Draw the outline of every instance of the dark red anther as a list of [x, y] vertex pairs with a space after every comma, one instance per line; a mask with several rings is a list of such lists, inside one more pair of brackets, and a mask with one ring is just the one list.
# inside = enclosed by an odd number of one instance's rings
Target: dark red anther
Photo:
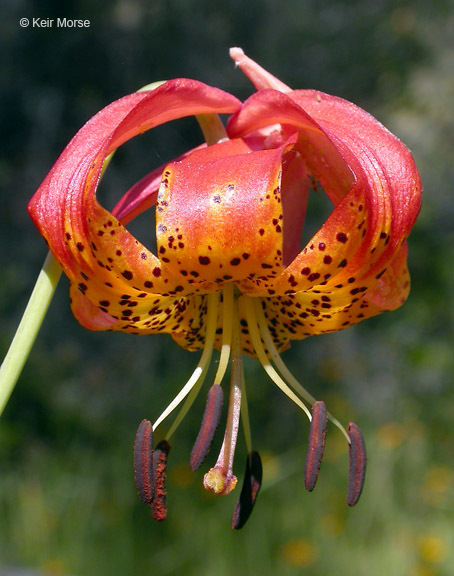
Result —
[[250, 516], [254, 507], [262, 481], [262, 464], [258, 452], [253, 451], [247, 456], [246, 465], [246, 470], [240, 495], [235, 508], [232, 520], [232, 528], [237, 530], [242, 528]]
[[308, 451], [306, 456], [305, 469], [305, 486], [308, 491], [312, 491], [316, 483], [324, 450], [327, 421], [327, 414], [326, 407], [323, 401], [316, 401], [312, 408], [312, 418], [310, 428], [308, 446]]
[[152, 502], [152, 515], [155, 520], [160, 521], [165, 520], [167, 512], [166, 497], [165, 477], [167, 461], [171, 446], [169, 444], [166, 440], [162, 440], [156, 447], [153, 454], [154, 487], [154, 498]]
[[349, 452], [349, 477], [347, 497], [347, 504], [350, 506], [354, 506], [358, 501], [361, 494], [365, 478], [366, 464], [367, 460], [364, 439], [358, 426], [352, 422], [349, 423], [347, 431], [350, 439]]
[[153, 434], [153, 430], [150, 422], [144, 419], [139, 425], [136, 436], [134, 446], [134, 462], [135, 480], [138, 494], [144, 504], [150, 504], [153, 499], [153, 472], [152, 468], [153, 462], [152, 440]]
[[201, 426], [196, 440], [191, 453], [190, 462], [190, 466], [193, 471], [197, 470], [204, 460], [209, 451], [220, 420], [223, 402], [223, 392], [220, 385], [215, 384], [210, 389], [207, 396], [207, 400]]

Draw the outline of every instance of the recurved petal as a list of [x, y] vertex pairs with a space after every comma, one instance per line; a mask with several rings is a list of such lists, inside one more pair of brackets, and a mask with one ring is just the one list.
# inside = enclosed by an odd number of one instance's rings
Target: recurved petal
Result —
[[[226, 113], [235, 111], [241, 103], [231, 95], [192, 80], [178, 79], [166, 83], [152, 92], [136, 93], [116, 101], [97, 114], [80, 130], [66, 148], [30, 202], [28, 211], [70, 280], [93, 305], [103, 308], [101, 301], [120, 301], [125, 293], [151, 309], [157, 293], [175, 296], [183, 290], [182, 281], [163, 265], [158, 258], [138, 242], [115, 217], [98, 204], [95, 194], [104, 158], [128, 139], [152, 127], [183, 116], [210, 113]], [[87, 306], [81, 306], [77, 303], [75, 309], [85, 310], [81, 315], [87, 316]], [[99, 330], [105, 319], [95, 319]]]
[[[295, 147], [305, 160], [310, 172], [323, 184], [325, 192], [334, 203], [333, 211], [323, 226], [300, 253], [267, 290], [269, 295], [290, 295], [297, 292], [303, 292], [300, 298], [306, 307], [321, 294], [330, 298], [331, 309], [342, 310], [361, 299], [367, 301], [370, 292], [369, 314], [358, 311], [356, 318], [362, 318], [385, 309], [391, 309], [404, 300], [408, 292], [408, 274], [401, 250], [419, 212], [421, 197], [421, 182], [411, 154], [403, 144], [370, 115], [356, 106], [341, 99], [314, 91], [295, 91], [283, 94], [263, 90], [252, 97], [232, 119], [228, 126], [231, 134], [247, 136], [249, 132], [263, 127], [265, 121], [290, 125], [298, 130], [299, 138]], [[342, 177], [346, 169], [352, 176], [349, 188], [345, 188]], [[322, 133], [329, 145], [324, 152]], [[337, 326], [339, 318], [325, 324]], [[256, 295], [266, 295], [266, 291], [255, 290]], [[313, 123], [303, 122], [304, 113]], [[317, 134], [318, 140], [311, 140], [313, 133]], [[286, 232], [286, 223], [284, 218], [284, 239]], [[248, 293], [254, 293], [251, 286]]]
[[291, 126], [298, 134], [298, 141], [296, 148], [302, 155], [311, 174], [315, 175], [325, 188], [325, 191], [334, 204], [340, 201], [352, 186], [354, 182], [354, 176], [348, 164], [327, 132], [299, 105], [290, 96], [293, 92], [285, 94], [274, 90], [260, 90], [245, 101], [240, 111], [231, 117], [227, 125], [227, 130], [231, 138], [248, 136], [273, 125]]
[[379, 314], [386, 310], [392, 310], [402, 305], [408, 295], [410, 287], [410, 280], [406, 264], [407, 249], [405, 244], [382, 274], [366, 278], [360, 284], [351, 276], [345, 284], [339, 284], [331, 289], [326, 285], [316, 286], [312, 289], [282, 296], [263, 299], [264, 311], [271, 334], [278, 349], [284, 349], [286, 344], [291, 340], [301, 339], [314, 335], [342, 330], [365, 319]]

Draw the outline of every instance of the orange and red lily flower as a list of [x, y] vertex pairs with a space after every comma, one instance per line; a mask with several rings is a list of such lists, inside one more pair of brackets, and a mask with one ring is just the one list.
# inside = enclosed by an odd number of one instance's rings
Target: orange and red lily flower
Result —
[[[244, 104], [230, 94], [190, 79], [169, 80], [154, 90], [131, 94], [109, 105], [90, 120], [71, 141], [29, 203], [30, 214], [70, 281], [72, 311], [82, 325], [93, 330], [119, 330], [141, 334], [166, 333], [187, 350], [203, 349], [202, 359], [190, 380], [153, 426], [146, 420], [140, 425], [135, 445], [136, 481], [143, 500], [152, 506], [156, 519], [165, 517], [163, 472], [170, 447], [168, 440], [200, 388], [214, 347], [222, 352], [219, 368], [209, 393], [202, 427], [190, 460], [196, 470], [207, 453], [220, 416], [223, 398], [221, 381], [231, 358], [231, 390], [224, 442], [216, 465], [205, 475], [204, 486], [223, 495], [234, 489], [233, 459], [241, 410], [249, 452], [243, 489], [234, 516], [233, 527], [241, 528], [252, 509], [261, 483], [261, 459], [251, 448], [241, 353], [257, 357], [276, 384], [309, 415], [312, 420], [305, 481], [309, 490], [314, 486], [323, 450], [327, 417], [338, 423], [295, 379], [278, 356], [292, 341], [345, 328], [367, 318], [398, 307], [406, 300], [411, 285], [406, 263], [407, 238], [420, 210], [421, 181], [409, 150], [373, 117], [348, 101], [313, 90], [292, 90], [245, 56], [241, 49], [232, 49], [231, 56], [258, 89]], [[198, 116], [208, 143], [149, 174], [128, 191], [110, 214], [97, 202], [96, 191], [105, 158], [130, 138], [161, 124], [185, 116]], [[329, 217], [304, 248], [300, 246], [308, 197], [313, 181], [320, 184], [334, 207]], [[361, 491], [365, 467], [364, 445], [358, 427], [351, 423], [345, 434], [350, 445], [350, 481], [347, 501], [353, 506]], [[137, 215], [155, 205], [157, 253], [153, 253], [130, 233], [125, 225]], [[170, 431], [152, 455], [152, 432], [183, 399], [185, 404]], [[224, 134], [216, 122], [216, 114], [230, 114]], [[309, 414], [305, 402], [314, 407]]]

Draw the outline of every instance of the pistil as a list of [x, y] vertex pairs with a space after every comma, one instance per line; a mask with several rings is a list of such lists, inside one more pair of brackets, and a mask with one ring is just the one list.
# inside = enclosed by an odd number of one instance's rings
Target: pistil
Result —
[[214, 467], [205, 474], [203, 483], [205, 488], [219, 494], [228, 494], [234, 489], [237, 483], [237, 479], [233, 472], [233, 462], [238, 433], [241, 410], [242, 368], [242, 363], [240, 339], [240, 330], [237, 300], [234, 300], [232, 314], [233, 325], [231, 357], [231, 384], [226, 428], [223, 442], [218, 459]]

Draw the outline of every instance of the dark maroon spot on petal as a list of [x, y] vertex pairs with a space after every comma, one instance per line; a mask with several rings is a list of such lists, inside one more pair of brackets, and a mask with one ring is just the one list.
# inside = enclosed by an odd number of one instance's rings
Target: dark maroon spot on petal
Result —
[[116, 253], [117, 256], [121, 256], [122, 255], [122, 251], [121, 250], [117, 250]]
[[79, 290], [83, 293], [85, 293], [86, 289], [87, 291], [87, 287], [84, 283], [80, 283], [78, 284]]
[[104, 307], [108, 307], [110, 304], [110, 302], [106, 300], [103, 300], [99, 302], [100, 305]]
[[316, 401], [312, 408], [312, 416], [308, 444], [308, 451], [306, 456], [305, 469], [305, 486], [308, 491], [313, 491], [317, 480], [324, 449], [326, 433], [327, 417], [326, 405], [321, 401]]
[[266, 263], [262, 263], [261, 266], [262, 269], [271, 269], [272, 267], [272, 265]]
[[376, 279], [380, 279], [382, 275], [386, 272], [386, 268], [384, 269], [377, 275], [376, 274]]
[[347, 259], [344, 259], [339, 263], [338, 267], [341, 268], [345, 267], [347, 264]]
[[246, 465], [246, 469], [241, 492], [234, 510], [232, 521], [232, 528], [238, 530], [242, 528], [250, 517], [253, 509], [261, 486], [263, 471], [261, 460], [258, 452], [253, 451], [247, 456]]
[[158, 277], [162, 276], [161, 275], [161, 269], [159, 267], [155, 267], [152, 272], [153, 276]]
[[135, 480], [138, 494], [144, 504], [150, 504], [153, 499], [154, 490], [153, 481], [153, 472], [152, 467], [153, 459], [152, 442], [153, 430], [150, 422], [144, 419], [140, 424], [136, 436], [134, 446], [134, 462]]
[[152, 282], [147, 280], [147, 281], [144, 282], [144, 286], [147, 288], [151, 288], [153, 287], [153, 283]]
[[83, 272], [81, 272], [81, 276], [84, 280], [88, 280], [88, 276]]
[[127, 270], [126, 270], [122, 272], [122, 276], [126, 278], [124, 279], [131, 280], [133, 276], [133, 275], [131, 271]]
[[210, 258], [206, 256], [199, 256], [199, 261], [201, 265], [209, 265], [210, 263]]
[[191, 453], [190, 462], [190, 466], [193, 471], [197, 470], [203, 462], [209, 451], [215, 434], [218, 427], [221, 415], [223, 402], [223, 391], [220, 385], [215, 384], [209, 390], [201, 426], [196, 440]]
[[318, 248], [320, 251], [324, 251], [326, 247], [325, 243], [321, 242], [320, 242], [318, 246]]
[[318, 273], [313, 273], [309, 275], [308, 279], [309, 281], [313, 281], [317, 280], [320, 276], [320, 274]]
[[310, 273], [310, 269], [309, 267], [305, 267], [301, 270], [301, 274], [304, 275], [309, 275]]
[[233, 258], [230, 262], [231, 265], [234, 266], [238, 266], [240, 264], [241, 260], [240, 258]]
[[76, 246], [79, 251], [82, 252], [84, 250], [84, 246], [82, 242], [77, 242]]
[[166, 440], [162, 440], [157, 446], [153, 454], [154, 497], [152, 503], [152, 515], [155, 520], [160, 521], [165, 520], [167, 512], [165, 479], [168, 456], [171, 447]]
[[347, 234], [343, 232], [339, 232], [336, 236], [337, 241], [341, 242], [342, 243], [346, 243], [347, 239]]
[[242, 256], [244, 260], [247, 260], [248, 259], [250, 255], [247, 253], [243, 253]]
[[358, 501], [361, 494], [364, 483], [367, 459], [365, 445], [363, 437], [359, 428], [356, 424], [350, 422], [347, 429], [350, 440], [349, 451], [349, 477], [347, 497], [347, 504], [350, 506], [354, 506]]
[[380, 234], [380, 238], [383, 239], [387, 237], [387, 234], [385, 232], [381, 232]]
[[265, 231], [262, 227], [260, 230], [259, 228], [259, 233], [262, 237], [264, 235]]

